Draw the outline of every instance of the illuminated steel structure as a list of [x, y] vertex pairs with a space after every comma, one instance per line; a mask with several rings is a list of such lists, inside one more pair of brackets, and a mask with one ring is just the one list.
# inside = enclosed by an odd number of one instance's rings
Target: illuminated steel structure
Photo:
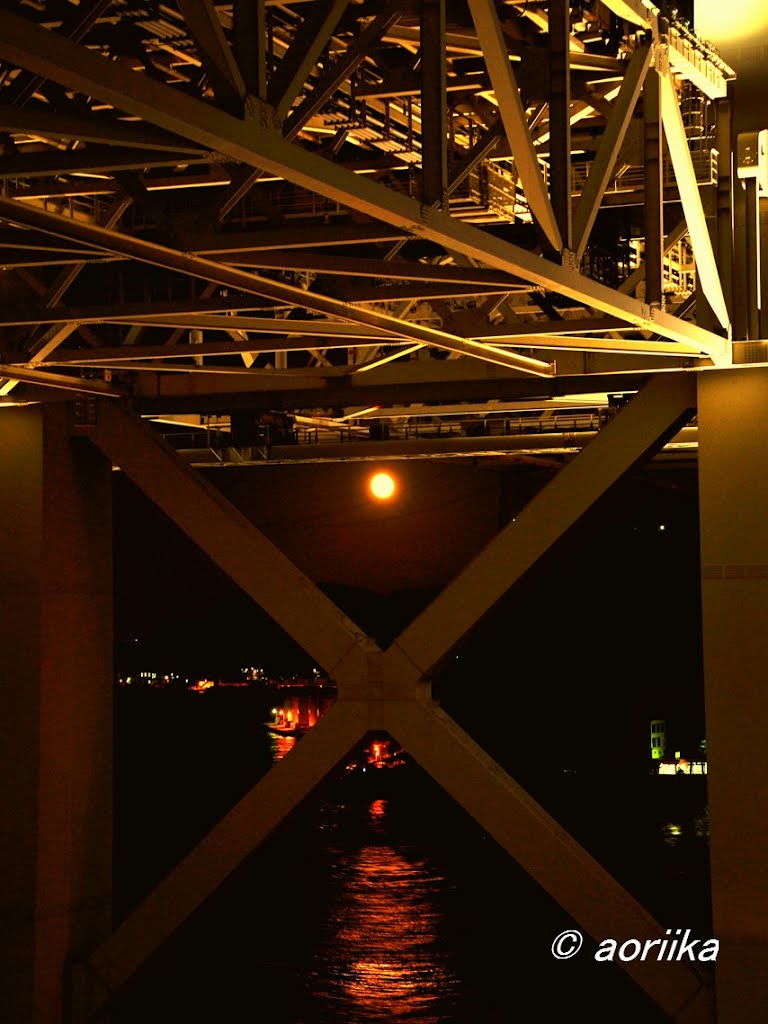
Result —
[[[707, 45], [646, 0], [607, 0], [590, 5], [466, 0], [179, 1], [175, 4], [51, 0], [5, 5], [0, 14], [0, 290], [2, 481], [2, 583], [7, 611], [0, 628], [8, 688], [3, 778], [6, 831], [3, 912], [16, 925], [1, 958], [14, 1022], [96, 1019], [140, 966], [361, 737], [371, 730], [387, 731], [593, 936], [661, 937], [661, 926], [430, 699], [430, 673], [489, 608], [629, 468], [657, 452], [696, 415], [699, 462], [715, 936], [722, 940], [715, 991], [692, 965], [632, 961], [624, 968], [676, 1022], [753, 1022], [768, 997], [768, 835], [740, 844], [745, 822], [760, 820], [768, 779], [760, 738], [768, 701], [755, 676], [766, 655], [768, 483], [761, 474], [767, 428], [759, 185], [742, 187], [733, 164], [732, 71]], [[110, 468], [117, 465], [302, 646], [338, 684], [339, 701], [116, 931], [110, 924], [111, 674]], [[609, 394], [632, 398], [603, 418], [589, 443], [386, 650], [381, 650], [160, 437], [158, 422], [287, 413], [324, 431], [367, 429], [368, 417], [517, 414], [609, 408]], [[401, 455], [430, 453], [406, 438]]]

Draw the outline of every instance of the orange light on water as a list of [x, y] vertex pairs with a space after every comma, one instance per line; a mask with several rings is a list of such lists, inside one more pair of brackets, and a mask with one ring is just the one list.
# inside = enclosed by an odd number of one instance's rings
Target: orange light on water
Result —
[[372, 495], [378, 500], [387, 500], [394, 496], [396, 489], [395, 479], [389, 473], [383, 472], [377, 472], [369, 479], [369, 488]]

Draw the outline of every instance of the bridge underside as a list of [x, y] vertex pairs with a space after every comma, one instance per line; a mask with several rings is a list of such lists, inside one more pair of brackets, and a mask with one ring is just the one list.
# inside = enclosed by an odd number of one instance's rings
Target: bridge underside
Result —
[[[0, 13], [0, 406], [2, 510], [0, 578], [10, 614], [0, 620], [10, 724], [1, 776], [7, 813], [3, 913], [13, 924], [1, 966], [14, 1021], [85, 1022], [104, 1015], [137, 970], [369, 729], [389, 731], [591, 936], [663, 937], [665, 930], [433, 701], [429, 683], [436, 668], [483, 616], [628, 471], [649, 458], [698, 457], [714, 933], [721, 943], [715, 981], [682, 963], [627, 962], [626, 971], [674, 1021], [733, 1024], [762, 1019], [768, 1000], [768, 835], [758, 827], [768, 786], [761, 741], [767, 705], [759, 673], [765, 644], [768, 491], [758, 468], [766, 437], [766, 315], [762, 305], [766, 211], [758, 178], [733, 166], [733, 73], [702, 40], [637, 0], [608, 0], [577, 15], [567, 5], [428, 0], [218, 3], [181, 1], [152, 15], [103, 0], [77, 4], [6, 5]], [[338, 687], [338, 702], [129, 916], [113, 928], [110, 910], [112, 616], [110, 475], [117, 466], [327, 671]], [[540, 492], [384, 651], [372, 641], [194, 467], [321, 461], [468, 456], [481, 460], [539, 458], [557, 472]]]

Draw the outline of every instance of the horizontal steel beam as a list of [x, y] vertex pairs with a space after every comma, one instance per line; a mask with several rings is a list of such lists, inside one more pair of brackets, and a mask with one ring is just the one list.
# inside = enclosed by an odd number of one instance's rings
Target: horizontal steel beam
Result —
[[301, 252], [286, 252], [236, 253], [229, 251], [226, 256], [225, 262], [261, 269], [284, 269], [301, 270], [334, 276], [359, 277], [467, 285], [497, 286], [514, 291], [529, 287], [521, 282], [519, 278], [496, 271], [449, 265], [408, 261], [350, 257]]
[[347, 374], [344, 368], [335, 368], [331, 374], [323, 368], [286, 372], [240, 377], [189, 379], [166, 375], [138, 378], [132, 385], [138, 410], [144, 414], [205, 412], [218, 413], [241, 408], [290, 410], [387, 405], [400, 406], [410, 403], [545, 400], [588, 394], [633, 393], [659, 372], [657, 366], [647, 370], [569, 375], [544, 378], [518, 376], [498, 368], [488, 375], [485, 364], [467, 360], [428, 361], [403, 364], [395, 363], [361, 374]]
[[[116, 364], [130, 370], [132, 362], [175, 359], [194, 359], [204, 356], [217, 356], [251, 354], [274, 352], [303, 351], [318, 344], [318, 338], [306, 339], [277, 336], [245, 341], [205, 341], [199, 344], [127, 345], [79, 350], [60, 350], [44, 362], [43, 366], [94, 366], [105, 367]], [[335, 347], [347, 348], [366, 347], [371, 344], [371, 338], [336, 338], [322, 339], [322, 348], [327, 349]], [[208, 365], [204, 368], [211, 373], [216, 369], [222, 372], [225, 368]], [[154, 369], [162, 370], [166, 367], [155, 366]], [[387, 339], [387, 345], [393, 344], [392, 339]], [[408, 342], [393, 342], [406, 346]], [[237, 369], [240, 373], [243, 369], [241, 364]]]
[[0, 131], [12, 134], [26, 134], [50, 140], [66, 140], [176, 152], [194, 155], [203, 155], [200, 147], [193, 145], [183, 137], [142, 124], [120, 120], [91, 112], [87, 118], [63, 112], [52, 113], [41, 107], [18, 108], [0, 104]]
[[272, 251], [301, 250], [309, 248], [384, 244], [409, 239], [408, 231], [374, 223], [356, 224], [332, 222], [326, 225], [304, 224], [296, 226], [288, 223], [276, 228], [265, 228], [248, 232], [212, 232], [179, 230], [178, 241], [184, 249], [201, 255], [216, 256], [226, 259], [229, 254], [262, 253]]
[[[27, 309], [7, 307], [4, 311], [0, 309], [0, 326], [69, 322], [98, 324], [112, 321], [116, 319], [125, 320], [135, 316], [139, 318], [205, 314], [220, 312], [238, 312], [256, 310], [265, 305], [264, 299], [237, 293], [223, 298], [194, 299], [163, 302], [121, 303], [117, 311], [115, 306], [74, 306], [38, 307]], [[104, 260], [103, 253], [96, 250], [95, 255]], [[79, 262], [73, 255], [73, 262]]]
[[730, 363], [730, 347], [724, 338], [646, 305], [587, 278], [571, 267], [562, 267], [460, 221], [444, 211], [424, 209], [416, 202], [284, 141], [274, 127], [252, 121], [243, 122], [149, 78], [127, 70], [7, 12], [0, 12], [0, 57], [33, 70], [39, 70], [68, 87], [99, 98], [159, 126], [171, 130], [240, 161], [271, 172], [413, 234], [554, 291], [673, 340], [691, 344], [709, 354], [718, 364]]
[[100, 380], [72, 377], [61, 374], [47, 372], [27, 367], [0, 364], [0, 380], [36, 385], [42, 387], [65, 391], [102, 396], [121, 397], [125, 395], [124, 391]]
[[107, 251], [129, 256], [142, 262], [164, 267], [220, 284], [287, 302], [303, 308], [378, 330], [389, 336], [404, 338], [534, 374], [549, 375], [555, 368], [541, 361], [464, 339], [453, 335], [362, 308], [353, 307], [345, 303], [277, 281], [269, 280], [236, 268], [227, 266], [144, 240], [50, 213], [17, 201], [0, 198], [0, 216], [15, 223], [24, 224], [67, 238], [90, 242]]
[[22, 152], [15, 154], [5, 154], [0, 165], [0, 180], [56, 176], [78, 173], [109, 173], [121, 170], [142, 170], [154, 167], [170, 167], [195, 164], [205, 164], [211, 162], [211, 156], [206, 154], [115, 146], [90, 145], [80, 150], [53, 151], [29, 154]]
[[[469, 457], [501, 460], [502, 464], [510, 457], [525, 455], [570, 455], [579, 452], [598, 436], [594, 430], [567, 431], [480, 437], [458, 435], [438, 438], [415, 437], [406, 441], [387, 441], [349, 440], [337, 442], [322, 440], [325, 432], [321, 431], [316, 444], [271, 445], [266, 458], [260, 455], [248, 463], [239, 453], [236, 461], [228, 461], [225, 454], [217, 450], [215, 462], [200, 457], [208, 450], [182, 449], [182, 453], [192, 466], [241, 466], [250, 465], [264, 467], [279, 465], [338, 462], [373, 461], [377, 462]], [[679, 431], [668, 443], [670, 451], [681, 446], [691, 449], [694, 456], [698, 441], [698, 429], [690, 427]], [[344, 432], [345, 423], [338, 423], [338, 433]], [[328, 428], [328, 436], [333, 436], [333, 428]]]

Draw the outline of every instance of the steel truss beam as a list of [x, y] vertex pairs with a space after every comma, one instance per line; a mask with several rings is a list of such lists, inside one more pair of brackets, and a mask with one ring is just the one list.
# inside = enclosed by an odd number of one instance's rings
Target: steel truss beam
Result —
[[143, 262], [165, 267], [226, 286], [287, 302], [294, 305], [382, 331], [385, 335], [405, 338], [528, 372], [544, 375], [552, 373], [554, 368], [550, 364], [463, 339], [456, 336], [361, 308], [280, 282], [266, 279], [234, 267], [229, 267], [144, 240], [45, 212], [17, 201], [0, 199], [0, 215], [16, 223], [27, 224], [66, 238], [86, 240], [108, 251], [130, 256]]
[[[31, 342], [30, 351], [30, 363], [35, 366], [40, 363], [80, 326], [70, 320], [56, 327], [50, 327]], [[56, 307], [69, 287], [78, 276], [86, 264], [81, 261], [61, 270], [47, 290], [43, 288], [45, 306]], [[113, 202], [106, 214], [104, 228], [109, 229], [115, 226], [131, 204], [132, 200], [124, 196]], [[0, 383], [0, 395], [6, 395], [12, 391], [18, 378]]]
[[635, 50], [624, 77], [619, 94], [616, 99], [595, 159], [575, 212], [573, 233], [576, 258], [580, 261], [588, 242], [590, 233], [612, 174], [618, 153], [624, 140], [635, 106], [652, 59], [652, 49], [649, 44]]
[[[465, 255], [623, 319], [673, 340], [693, 344], [722, 364], [730, 363], [730, 345], [723, 338], [650, 307], [582, 276], [574, 269], [554, 265], [517, 246], [499, 240], [470, 225], [455, 220], [444, 211], [423, 209], [418, 203], [285, 142], [275, 130], [252, 121], [243, 122], [164, 85], [124, 69], [6, 12], [0, 12], [0, 57], [34, 70], [44, 68], [48, 76], [80, 92], [97, 96], [156, 125], [174, 131], [243, 162], [283, 176], [297, 184]], [[488, 0], [477, 0], [476, 6], [488, 15]]]
[[192, 164], [205, 164], [211, 161], [210, 155], [197, 152], [151, 149], [114, 146], [90, 145], [82, 150], [68, 151], [53, 150], [49, 152], [29, 154], [25, 153], [4, 155], [0, 169], [0, 180], [21, 178], [50, 177], [81, 173], [95, 173], [108, 174], [121, 170], [143, 170], [155, 167], [173, 167]]
[[518, 86], [493, 0], [468, 0], [470, 10], [483, 50], [509, 143], [530, 209], [554, 249], [559, 252], [564, 245], [545, 184], [524, 111]]
[[270, 78], [267, 90], [267, 100], [276, 110], [278, 120], [282, 121], [287, 115], [316, 65], [318, 59], [331, 38], [342, 15], [348, 6], [349, 0], [322, 0], [313, 4], [300, 30], [295, 35], [285, 54]]
[[0, 390], [0, 396], [6, 396], [17, 383], [25, 383], [43, 387], [102, 396], [106, 395], [120, 397], [124, 395], [123, 391], [100, 380], [93, 380], [50, 373], [32, 368], [0, 364], [0, 378], [5, 382]]
[[[729, 327], [730, 321], [704, 211], [684, 125], [671, 73], [668, 67], [660, 69], [660, 84], [662, 121], [675, 177], [678, 187], [696, 263], [697, 275], [711, 309], [723, 327]], [[660, 47], [659, 59], [661, 63], [666, 51]]]
[[267, 127], [233, 118], [173, 89], [122, 68], [28, 23], [22, 18], [0, 11], [0, 56], [34, 69], [45, 68], [48, 76], [81, 92], [95, 95], [154, 124], [171, 129], [245, 163], [284, 176], [298, 184], [427, 239], [555, 291], [674, 340], [693, 344], [723, 364], [730, 361], [730, 345], [722, 338], [597, 284], [569, 267], [559, 267], [509, 243], [503, 242], [438, 210], [426, 210], [410, 198], [396, 195], [386, 188], [293, 146]]
[[87, 117], [64, 113], [51, 113], [43, 109], [21, 109], [0, 104], [0, 131], [11, 133], [25, 133], [53, 141], [63, 139], [75, 141], [162, 151], [202, 155], [201, 147], [192, 145], [180, 136], [164, 132], [146, 125], [119, 121], [92, 113]]
[[250, 376], [184, 379], [177, 375], [146, 376], [132, 382], [137, 407], [142, 414], [213, 412], [245, 408], [286, 410], [393, 405], [428, 402], [481, 402], [503, 400], [540, 400], [592, 394], [604, 397], [608, 393], [633, 394], [659, 371], [657, 365], [641, 370], [597, 372], [544, 378], [519, 376], [500, 368], [488, 373], [486, 365], [477, 361], [449, 360], [438, 363], [430, 361], [408, 363], [393, 363], [364, 373], [348, 374], [348, 368], [308, 368], [303, 370]]
[[364, 60], [370, 50], [379, 40], [384, 33], [400, 19], [402, 13], [395, 2], [388, 2], [381, 11], [350, 45], [341, 57], [315, 82], [312, 90], [300, 104], [291, 113], [284, 125], [285, 138], [293, 138], [312, 116], [319, 112], [333, 94]]
[[[374, 341], [377, 345], [398, 346], [396, 351], [385, 357], [387, 361], [400, 358], [415, 350], [407, 343], [376, 335], [366, 337], [336, 334], [332, 329], [325, 333], [320, 325], [312, 332], [296, 333], [293, 337], [270, 336], [252, 340], [209, 341], [196, 344], [132, 345], [60, 351], [44, 361], [43, 366], [90, 366], [99, 367], [120, 366], [124, 369], [143, 369], [167, 372], [171, 366], [146, 365], [153, 360], [186, 359], [209, 355], [216, 356], [273, 352], [305, 351], [321, 342], [323, 349], [365, 349]], [[568, 351], [659, 356], [680, 359], [680, 346], [672, 343], [561, 336], [548, 334], [517, 337], [510, 342], [513, 346], [550, 352]], [[210, 318], [201, 324], [201, 318], [193, 318], [182, 324], [177, 318], [163, 321], [134, 320], [133, 324], [204, 329], [212, 327], [210, 320], [219, 319], [215, 329], [233, 334], [242, 328], [242, 318], [223, 318]], [[242, 372], [242, 368], [205, 365], [205, 371], [213, 373]], [[706, 358], [692, 351], [688, 358]], [[374, 368], [372, 363], [363, 363], [367, 372]], [[190, 366], [177, 366], [178, 371], [191, 370]], [[22, 360], [12, 365], [25, 366], [26, 362]]]
[[178, 0], [179, 8], [203, 60], [203, 64], [218, 102], [230, 106], [234, 109], [241, 108], [246, 94], [246, 86], [233, 53], [225, 37], [213, 0]]
[[447, 108], [445, 96], [446, 78], [445, 31], [446, 25], [445, 0], [422, 0], [420, 35], [421, 121], [422, 202], [442, 206], [448, 182], [447, 147]]
[[[87, 0], [68, 12], [58, 29], [61, 34], [76, 43], [80, 42], [109, 7], [113, 0]], [[17, 76], [8, 89], [4, 90], [5, 96], [14, 105], [21, 108], [47, 80], [45, 76], [22, 72]]]

